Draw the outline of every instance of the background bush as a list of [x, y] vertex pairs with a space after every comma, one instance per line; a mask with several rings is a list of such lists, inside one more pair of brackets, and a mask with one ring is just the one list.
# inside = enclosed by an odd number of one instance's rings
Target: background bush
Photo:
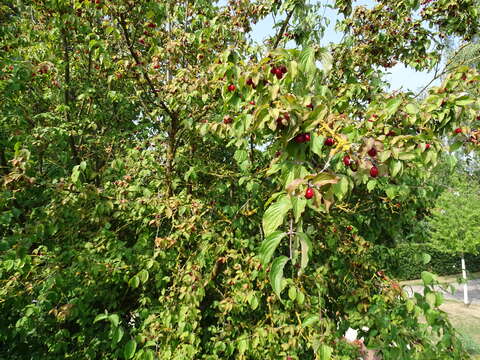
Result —
[[[406, 243], [401, 244], [394, 248], [390, 248], [383, 246], [377, 246], [372, 249], [371, 255], [378, 263], [380, 268], [383, 268], [389, 276], [402, 280], [407, 280], [420, 279], [422, 271], [429, 271], [439, 275], [451, 275], [461, 273], [460, 262], [460, 256], [456, 256], [438, 251], [427, 244]], [[465, 259], [468, 271], [473, 272], [480, 271], [480, 256], [466, 254]], [[422, 254], [427, 252], [431, 257], [430, 263], [423, 264]]]

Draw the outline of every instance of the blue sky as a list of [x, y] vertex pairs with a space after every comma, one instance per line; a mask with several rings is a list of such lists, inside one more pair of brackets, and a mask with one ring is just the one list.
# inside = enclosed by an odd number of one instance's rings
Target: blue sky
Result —
[[[391, 85], [390, 90], [397, 90], [403, 88], [403, 90], [410, 90], [414, 92], [418, 91], [431, 81], [433, 74], [426, 72], [418, 72], [412, 69], [406, 67], [400, 63], [389, 70], [390, 75], [386, 75], [386, 79]], [[273, 28], [274, 22], [272, 17], [268, 17], [257, 24], [253, 29], [252, 38], [260, 43], [266, 36], [274, 34], [274, 30]], [[326, 9], [325, 14], [330, 20], [330, 24], [325, 33], [324, 41], [321, 45], [325, 46], [332, 42], [340, 42], [340, 34], [335, 32], [334, 28], [337, 17], [336, 13], [331, 9]], [[370, 0], [364, 0], [360, 1], [356, 1], [354, 5], [364, 5], [367, 7], [371, 6], [374, 2]], [[439, 83], [435, 81], [433, 85], [437, 85]]]

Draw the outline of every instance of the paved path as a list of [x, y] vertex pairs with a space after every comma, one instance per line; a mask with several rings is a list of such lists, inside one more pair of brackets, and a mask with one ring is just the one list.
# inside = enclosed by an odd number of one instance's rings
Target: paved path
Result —
[[[450, 291], [448, 286], [443, 288], [439, 286], [435, 286], [435, 289], [443, 294], [446, 299], [455, 300], [463, 302], [463, 284], [458, 284], [457, 282], [453, 282], [449, 284], [453, 286], [457, 289], [453, 294]], [[480, 304], [480, 279], [474, 280], [468, 280], [468, 291], [469, 299], [471, 304]], [[408, 296], [413, 296], [413, 293], [416, 292], [423, 294], [424, 285], [404, 285], [403, 287], [405, 291], [410, 295]]]

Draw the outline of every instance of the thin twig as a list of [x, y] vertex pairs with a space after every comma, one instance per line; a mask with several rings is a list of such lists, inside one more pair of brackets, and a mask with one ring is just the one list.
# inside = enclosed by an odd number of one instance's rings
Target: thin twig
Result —
[[285, 19], [283, 24], [279, 32], [276, 37], [276, 39], [272, 48], [275, 49], [279, 46], [278, 45], [280, 42], [286, 29], [291, 18], [293, 14], [295, 9], [293, 8], [287, 15], [286, 19]]

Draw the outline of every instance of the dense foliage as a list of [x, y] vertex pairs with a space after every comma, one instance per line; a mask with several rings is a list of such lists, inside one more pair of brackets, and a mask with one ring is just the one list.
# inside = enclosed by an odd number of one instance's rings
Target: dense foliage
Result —
[[[467, 357], [445, 314], [437, 308], [443, 300], [428, 287], [436, 282], [430, 272], [421, 274], [427, 286], [426, 295], [407, 299], [397, 284], [378, 272], [368, 252], [374, 242], [392, 242], [400, 218], [406, 218], [424, 194], [430, 171], [445, 148], [441, 137], [453, 137], [453, 148], [469, 151], [478, 148], [479, 102], [469, 94], [479, 85], [480, 75], [467, 67], [456, 67], [440, 87], [430, 89], [423, 99], [411, 93], [386, 92], [381, 74], [399, 60], [419, 70], [439, 63], [443, 36], [474, 37], [480, 19], [474, 1], [380, 1], [369, 8], [338, 0], [333, 7], [344, 17], [337, 26], [344, 34], [341, 41], [326, 48], [319, 47], [324, 22], [319, 7], [304, 0], [231, 1], [223, 7], [211, 1], [39, 0], [30, 2], [4, 1], [0, 6], [0, 164], [3, 177], [0, 200], [0, 356], [12, 359], [279, 359], [353, 359], [362, 348], [341, 338], [348, 327], [359, 328], [366, 344], [385, 359], [462, 359]], [[278, 32], [261, 47], [250, 42], [247, 36], [254, 23], [272, 14], [280, 16]]]
[[435, 202], [435, 207], [429, 220], [430, 239], [433, 246], [440, 250], [454, 254], [460, 254], [467, 253], [478, 254], [480, 247], [480, 240], [478, 236], [480, 229], [480, 188], [477, 182], [466, 176], [461, 177], [457, 177], [451, 187], [445, 190]]
[[[428, 271], [440, 275], [457, 275], [461, 273], [461, 264], [458, 256], [448, 252], [441, 251], [427, 243], [402, 243], [393, 248], [378, 246], [374, 247], [371, 251], [372, 260], [377, 262], [377, 266], [385, 272], [389, 276], [398, 280], [411, 280], [420, 279], [423, 271]], [[468, 265], [468, 272], [476, 272], [480, 271], [480, 256], [466, 253], [465, 260]]]

